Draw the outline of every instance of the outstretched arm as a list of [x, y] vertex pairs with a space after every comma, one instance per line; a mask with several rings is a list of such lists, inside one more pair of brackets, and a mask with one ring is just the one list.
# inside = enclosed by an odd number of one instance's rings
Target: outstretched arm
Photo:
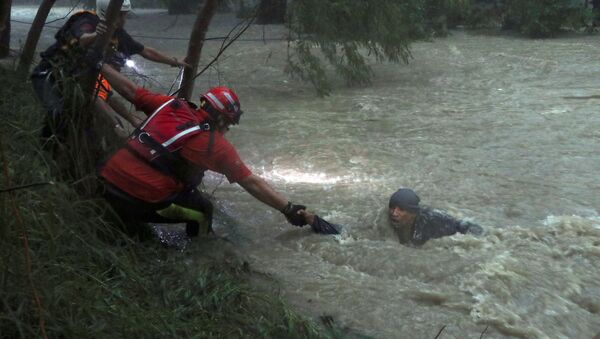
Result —
[[477, 224], [467, 221], [461, 220], [459, 226], [459, 232], [464, 234], [469, 233], [475, 235], [481, 235], [484, 233], [484, 229], [480, 226]]
[[438, 238], [452, 235], [458, 233], [464, 234], [469, 233], [476, 235], [482, 234], [483, 230], [480, 226], [470, 222], [458, 219], [443, 211], [428, 209], [422, 209], [416, 222], [424, 227], [420, 228], [418, 238], [423, 242], [429, 239]]
[[130, 123], [134, 127], [138, 127], [144, 120], [131, 112], [126, 106], [122, 100], [118, 100], [115, 96], [110, 96], [107, 102], [114, 111]]
[[180, 61], [175, 57], [168, 56], [153, 48], [145, 46], [140, 55], [146, 59], [156, 62], [169, 65], [173, 67], [190, 67], [186, 62]]
[[238, 182], [245, 190], [257, 199], [262, 202], [280, 211], [284, 209], [288, 202], [285, 198], [278, 193], [263, 179], [256, 175], [252, 174]]
[[104, 64], [101, 69], [102, 74], [116, 91], [123, 97], [127, 100], [133, 103], [135, 97], [135, 93], [138, 87], [135, 83], [130, 80], [125, 76], [121, 74], [112, 67], [110, 65]]
[[246, 190], [246, 191], [260, 201], [278, 210], [284, 214], [289, 223], [296, 226], [302, 226], [307, 224], [307, 220], [301, 211], [306, 209], [306, 207], [301, 205], [294, 205], [273, 189], [265, 180], [258, 176], [252, 174], [237, 182]]

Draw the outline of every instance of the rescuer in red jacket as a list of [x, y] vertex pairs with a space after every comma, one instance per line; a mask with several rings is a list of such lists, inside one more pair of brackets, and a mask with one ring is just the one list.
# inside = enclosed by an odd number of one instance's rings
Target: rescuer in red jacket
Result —
[[101, 72], [120, 95], [135, 105], [136, 109], [144, 112], [149, 116], [128, 139], [126, 145], [116, 152], [102, 167], [99, 173], [105, 184], [105, 197], [125, 221], [166, 222], [177, 222], [186, 221], [188, 236], [198, 235], [198, 226], [201, 220], [196, 218], [197, 212], [202, 212], [209, 228], [212, 220], [212, 204], [197, 189], [205, 169], [224, 174], [231, 183], [237, 183], [258, 200], [282, 212], [292, 225], [301, 226], [306, 224], [305, 217], [297, 212], [307, 209], [302, 205], [293, 204], [276, 191], [262, 178], [253, 174], [246, 166], [233, 146], [223, 136], [230, 126], [238, 123], [242, 113], [237, 95], [228, 87], [214, 87], [201, 96], [200, 109], [185, 100], [150, 92], [134, 83], [107, 64], [101, 67]]

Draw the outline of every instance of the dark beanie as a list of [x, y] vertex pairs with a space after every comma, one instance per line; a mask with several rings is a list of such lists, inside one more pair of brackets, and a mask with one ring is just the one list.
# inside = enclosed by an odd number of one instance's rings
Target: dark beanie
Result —
[[419, 212], [419, 205], [420, 199], [417, 195], [412, 189], [405, 188], [401, 188], [395, 192], [390, 198], [389, 205], [390, 208], [394, 207], [398, 207], [410, 212]]

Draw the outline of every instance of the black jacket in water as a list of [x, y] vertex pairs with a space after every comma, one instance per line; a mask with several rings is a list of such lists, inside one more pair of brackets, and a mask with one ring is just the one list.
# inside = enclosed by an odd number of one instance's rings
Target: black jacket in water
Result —
[[401, 243], [409, 243], [413, 245], [422, 245], [429, 240], [459, 233], [463, 234], [468, 233], [479, 235], [483, 233], [483, 229], [479, 225], [466, 221], [458, 220], [444, 212], [428, 208], [421, 208], [417, 214], [414, 224], [410, 227], [402, 227], [390, 221], [391, 224]]

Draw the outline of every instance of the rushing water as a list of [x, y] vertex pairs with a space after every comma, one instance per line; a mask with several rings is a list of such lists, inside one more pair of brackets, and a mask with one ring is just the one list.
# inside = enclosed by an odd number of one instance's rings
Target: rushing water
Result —
[[[284, 41], [239, 41], [226, 52], [220, 61], [197, 81], [197, 93], [215, 84], [229, 85], [239, 93], [245, 113], [241, 125], [234, 127], [228, 136], [250, 168], [295, 202], [303, 203], [327, 219], [348, 226], [342, 236], [320, 236], [288, 225], [280, 214], [255, 201], [237, 185], [228, 185], [218, 174], [207, 177], [207, 188], [214, 193], [222, 220], [217, 220], [216, 233], [229, 235], [253, 268], [279, 278], [285, 299], [311, 316], [330, 315], [337, 324], [377, 338], [433, 338], [444, 325], [443, 338], [478, 337], [485, 330], [485, 338], [590, 338], [600, 332], [600, 219], [599, 215], [600, 119], [597, 100], [575, 100], [562, 97], [599, 94], [600, 48], [597, 35], [577, 35], [548, 40], [532, 40], [510, 36], [454, 31], [448, 38], [413, 44], [414, 60], [408, 65], [384, 64], [374, 65], [375, 79], [370, 87], [349, 88], [338, 82], [333, 95], [319, 99], [308, 85], [289, 79], [284, 72], [286, 45]], [[488, 233], [480, 238], [459, 235], [428, 242], [423, 248], [408, 248], [383, 235], [387, 198], [400, 186], [415, 188], [425, 203], [484, 225]], [[131, 34], [188, 38], [193, 16], [168, 17], [164, 11], [137, 11], [126, 25]], [[176, 69], [135, 59], [141, 72], [162, 84], [145, 81], [148, 86], [166, 93], [177, 74]], [[180, 57], [186, 53], [185, 40], [139, 38], [141, 42]], [[283, 37], [282, 26], [254, 26], [245, 34], [246, 39]], [[223, 36], [234, 24], [233, 16], [221, 14], [215, 18], [208, 36]], [[15, 8], [12, 19], [28, 21], [34, 16], [31, 8]], [[220, 43], [212, 41], [205, 44], [203, 62], [216, 52]], [[14, 22], [13, 48], [28, 26]], [[46, 47], [55, 30], [47, 29], [39, 46]]]

